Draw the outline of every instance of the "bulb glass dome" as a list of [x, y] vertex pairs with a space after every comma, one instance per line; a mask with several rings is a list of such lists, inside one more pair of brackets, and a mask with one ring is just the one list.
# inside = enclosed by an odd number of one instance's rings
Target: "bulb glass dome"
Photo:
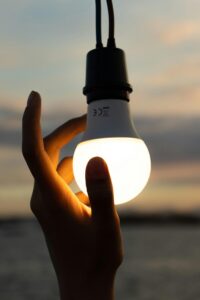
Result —
[[151, 164], [149, 152], [145, 144], [141, 139], [135, 138], [127, 138], [124, 137], [120, 138], [107, 138], [95, 139], [83, 142], [78, 145], [75, 151], [73, 163], [74, 174], [77, 184], [84, 193], [87, 194], [85, 179], [85, 171], [88, 161], [92, 158], [97, 156], [103, 158], [107, 163], [113, 186], [115, 204], [121, 204], [129, 201], [136, 197], [144, 188], [148, 180], [150, 174]]

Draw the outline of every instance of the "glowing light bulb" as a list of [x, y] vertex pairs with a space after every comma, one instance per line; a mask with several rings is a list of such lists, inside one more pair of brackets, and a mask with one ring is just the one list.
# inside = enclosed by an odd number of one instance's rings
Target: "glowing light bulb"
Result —
[[92, 158], [97, 156], [103, 158], [107, 163], [113, 186], [115, 204], [121, 204], [129, 201], [136, 197], [144, 188], [149, 178], [151, 167], [151, 162], [149, 152], [145, 144], [138, 136], [131, 121], [128, 102], [123, 100], [114, 100], [108, 99], [104, 100], [94, 101], [88, 105], [87, 128], [82, 140], [76, 148], [73, 160], [73, 169], [75, 178], [78, 185], [83, 192], [87, 194], [85, 179], [85, 171], [88, 161]]
[[98, 47], [90, 51], [87, 55], [86, 78], [86, 85], [83, 90], [83, 94], [87, 96], [88, 109], [87, 116], [87, 126], [82, 140], [75, 149], [73, 164], [74, 177], [80, 189], [87, 195], [85, 176], [86, 166], [90, 159], [97, 156], [102, 158], [106, 161], [112, 180], [115, 204], [119, 204], [127, 202], [134, 198], [142, 191], [146, 184], [150, 175], [151, 163], [149, 152], [145, 144], [139, 137], [131, 120], [129, 108], [129, 95], [132, 91], [132, 87], [128, 82], [128, 78], [126, 68], [125, 55], [124, 51], [109, 43], [108, 47]]

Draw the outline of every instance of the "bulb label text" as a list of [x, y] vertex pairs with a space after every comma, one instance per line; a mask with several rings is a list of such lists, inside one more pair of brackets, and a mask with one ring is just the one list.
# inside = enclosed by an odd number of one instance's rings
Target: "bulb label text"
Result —
[[98, 107], [93, 109], [93, 117], [109, 117], [110, 115], [110, 106], [104, 106], [102, 107]]

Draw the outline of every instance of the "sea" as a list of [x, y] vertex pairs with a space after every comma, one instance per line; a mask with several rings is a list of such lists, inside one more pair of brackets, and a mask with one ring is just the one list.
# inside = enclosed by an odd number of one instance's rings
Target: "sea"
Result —
[[[125, 253], [124, 261], [118, 272], [115, 285], [115, 300], [200, 300], [200, 225], [181, 224], [164, 225], [158, 224], [122, 224], [122, 230]], [[59, 295], [55, 274], [49, 257], [44, 238], [38, 223], [34, 220], [17, 219], [8, 221], [0, 221], [0, 300], [59, 300]]]

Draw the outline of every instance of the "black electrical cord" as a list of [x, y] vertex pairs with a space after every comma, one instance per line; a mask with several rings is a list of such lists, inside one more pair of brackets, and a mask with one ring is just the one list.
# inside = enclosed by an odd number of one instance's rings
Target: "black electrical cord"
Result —
[[96, 48], [102, 48], [103, 46], [102, 41], [101, 24], [101, 0], [96, 0]]
[[[107, 43], [107, 47], [116, 47], [115, 40], [115, 23], [114, 10], [112, 0], [107, 0], [108, 13], [109, 17], [109, 35]], [[96, 2], [96, 48], [101, 48], [103, 47], [102, 38], [101, 19], [101, 0], [95, 0]]]
[[116, 47], [115, 40], [115, 23], [114, 10], [112, 0], [107, 0], [108, 11], [109, 17], [109, 36], [107, 44], [108, 47]]

